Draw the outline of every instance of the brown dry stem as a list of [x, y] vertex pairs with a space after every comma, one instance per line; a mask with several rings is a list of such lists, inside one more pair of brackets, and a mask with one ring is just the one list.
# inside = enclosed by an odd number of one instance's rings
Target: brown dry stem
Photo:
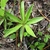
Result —
[[47, 45], [43, 50], [46, 50], [50, 45], [49, 43], [48, 47]]
[[38, 10], [43, 17], [48, 21], [50, 22], [50, 20], [43, 14], [41, 10]]

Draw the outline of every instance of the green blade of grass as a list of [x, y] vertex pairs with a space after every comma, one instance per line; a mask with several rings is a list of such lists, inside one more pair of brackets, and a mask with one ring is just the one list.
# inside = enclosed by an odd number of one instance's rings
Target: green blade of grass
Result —
[[1, 8], [4, 9], [8, 0], [1, 0]]

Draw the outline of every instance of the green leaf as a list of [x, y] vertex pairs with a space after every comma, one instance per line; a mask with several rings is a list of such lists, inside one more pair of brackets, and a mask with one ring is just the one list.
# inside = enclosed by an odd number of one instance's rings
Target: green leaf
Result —
[[39, 43], [38, 48], [39, 50], [43, 50], [43, 48], [45, 45], [45, 43]]
[[1, 0], [1, 8], [4, 9], [5, 9], [6, 4], [8, 0]]
[[44, 42], [47, 43], [49, 39], [50, 35], [45, 35]]
[[50, 36], [49, 34], [49, 38], [50, 40]]
[[5, 17], [4, 24], [4, 30], [8, 29], [7, 28], [7, 21]]
[[24, 27], [21, 27], [20, 32], [20, 39], [22, 43], [22, 40], [24, 32]]
[[8, 37], [11, 39], [15, 39], [16, 38], [16, 34], [13, 34]]
[[31, 19], [26, 23], [29, 24], [34, 24], [42, 20], [43, 19], [45, 18], [42, 17], [35, 17]]
[[20, 5], [20, 12], [22, 20], [24, 20], [24, 1], [22, 1]]
[[25, 22], [27, 22], [31, 14], [33, 7], [33, 3], [29, 8], [25, 15]]
[[27, 36], [27, 32], [24, 32], [24, 37], [26, 37]]
[[15, 22], [17, 22], [21, 23], [22, 21], [17, 17], [6, 11], [6, 15], [12, 20]]
[[27, 37], [25, 36], [29, 37], [31, 37], [29, 36], [31, 35], [26, 32], [24, 32], [24, 37]]
[[4, 16], [4, 12], [0, 7], [0, 16]]
[[38, 33], [41, 37], [43, 35], [41, 31], [38, 31]]
[[5, 35], [2, 37], [6, 37], [11, 34], [17, 31], [17, 30], [23, 25], [19, 24], [18, 25], [12, 28], [4, 30]]
[[3, 17], [0, 21], [0, 25], [3, 23], [4, 19]]
[[36, 36], [33, 31], [29, 26], [30, 25], [25, 25], [25, 30], [26, 28], [27, 33], [34, 37], [36, 37]]
[[42, 40], [40, 36], [38, 39], [38, 41], [41, 41]]
[[35, 46], [31, 44], [30, 46], [31, 50], [35, 50]]
[[47, 43], [48, 42], [48, 38], [44, 38], [44, 42]]
[[[4, 11], [3, 10], [5, 10], [5, 7], [8, 0], [1, 0], [0, 5], [2, 7], [0, 8], [0, 14], [1, 16], [4, 16]], [[2, 10], [2, 9], [4, 9]]]
[[35, 42], [34, 45], [37, 46], [39, 45], [39, 42]]
[[14, 24], [12, 22], [8, 22], [8, 23], [6, 24], [10, 26]]

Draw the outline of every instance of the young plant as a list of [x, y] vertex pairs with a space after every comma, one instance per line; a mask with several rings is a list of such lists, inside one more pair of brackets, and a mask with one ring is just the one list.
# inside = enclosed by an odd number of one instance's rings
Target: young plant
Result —
[[[35, 17], [31, 19], [29, 19], [30, 16], [33, 8], [33, 4], [31, 5], [25, 15], [24, 8], [24, 1], [22, 1], [20, 5], [20, 13], [21, 19], [20, 19], [17, 17], [13, 15], [8, 12], [6, 12], [6, 15], [12, 20], [17, 23], [19, 23], [17, 25], [12, 28], [5, 30], [4, 31], [5, 35], [2, 37], [6, 37], [9, 36], [9, 35], [14, 33], [15, 32], [20, 29], [20, 39], [22, 43], [22, 39], [25, 32], [31, 35], [31, 36], [36, 37], [36, 36], [33, 31], [30, 27], [31, 24], [34, 24], [42, 20], [44, 18], [42, 17]], [[27, 31], [25, 31], [25, 30], [26, 30]]]
[[45, 46], [46, 48], [46, 43], [47, 45], [50, 38], [50, 35], [48, 34], [44, 34], [43, 36], [43, 32], [39, 31], [38, 32], [37, 34], [39, 35], [39, 36], [36, 41], [35, 41], [31, 44], [28, 43], [29, 47], [30, 45], [31, 50], [44, 50]]
[[43, 50], [43, 49], [45, 45], [45, 43], [43, 42], [37, 42], [39, 41], [35, 42], [34, 44], [30, 45], [31, 50]]

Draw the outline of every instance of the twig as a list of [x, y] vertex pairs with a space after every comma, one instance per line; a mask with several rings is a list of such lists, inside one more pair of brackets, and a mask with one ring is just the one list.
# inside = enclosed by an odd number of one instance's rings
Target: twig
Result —
[[16, 50], [18, 50], [18, 30], [16, 33]]
[[32, 44], [34, 43], [34, 39], [29, 46], [28, 49], [31, 45]]
[[47, 49], [50, 45], [50, 44], [43, 49], [43, 50]]
[[50, 22], [50, 20], [43, 14], [41, 10], [38, 9], [38, 10], [43, 17], [48, 21]]

